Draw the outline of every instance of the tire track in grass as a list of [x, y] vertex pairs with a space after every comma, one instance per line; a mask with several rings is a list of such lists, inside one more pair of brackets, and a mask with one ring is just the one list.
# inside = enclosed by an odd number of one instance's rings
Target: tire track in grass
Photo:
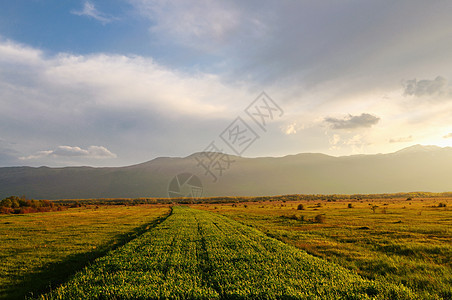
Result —
[[[67, 247], [80, 249], [81, 234], [74, 234], [75, 241], [71, 240], [79, 245], [65, 245], [61, 243], [60, 247], [64, 247], [65, 249], [58, 248], [58, 246], [47, 247], [53, 249], [44, 253], [38, 252], [35, 256], [27, 258], [27, 261], [20, 261], [20, 255], [18, 260], [13, 259], [18, 266], [25, 264], [30, 264], [38, 266], [34, 271], [26, 273], [22, 269], [20, 273], [14, 272], [14, 276], [21, 279], [11, 285], [7, 284], [0, 288], [0, 299], [23, 299], [28, 298], [50, 291], [60, 284], [65, 282], [76, 272], [91, 264], [96, 259], [105, 255], [110, 251], [120, 247], [124, 245], [165, 220], [171, 214], [165, 212], [153, 217], [149, 217], [150, 221], [139, 226], [120, 233], [112, 236], [103, 243], [97, 243], [96, 247], [89, 248], [89, 251], [84, 252], [80, 250], [66, 256], [58, 254], [56, 257], [62, 259], [58, 262], [55, 258], [54, 251], [58, 251], [62, 250], [62, 253], [68, 253]], [[52, 228], [52, 225], [46, 225], [49, 229], [47, 238], [43, 233], [48, 229], [38, 228], [34, 222], [29, 225], [31, 230], [38, 231], [38, 236], [43, 239], [56, 240], [57, 233], [52, 233], [53, 229], [63, 234], [70, 232], [69, 229], [62, 230], [57, 228]], [[61, 216], [45, 215], [38, 218], [41, 222], [48, 220], [53, 224], [59, 224], [54, 220], [58, 220], [63, 223]], [[30, 240], [30, 244], [35, 247], [45, 243], [35, 237]], [[45, 255], [44, 260], [48, 263], [43, 263], [39, 266], [35, 261], [40, 260], [39, 255]], [[66, 215], [79, 214], [84, 217], [85, 212], [80, 211], [75, 213], [65, 212]], [[89, 218], [86, 222], [91, 222], [95, 218], [88, 213]], [[103, 212], [101, 218], [104, 218], [110, 214]], [[50, 262], [48, 256], [52, 256], [54, 260]], [[70, 226], [75, 225], [70, 220]], [[89, 226], [81, 225], [86, 229]], [[68, 221], [68, 216], [63, 220]], [[83, 225], [83, 221], [79, 223]]]
[[71, 280], [50, 294], [44, 295], [41, 299], [246, 299], [417, 299], [416, 295], [404, 287], [381, 282], [367, 280], [341, 267], [310, 255], [293, 247], [271, 238], [253, 228], [248, 227], [221, 215], [183, 207], [174, 207], [172, 215], [159, 225], [126, 245], [95, 261], [93, 265], [76, 274]]
[[[209, 252], [206, 245], [205, 233], [199, 219], [195, 216], [197, 220], [198, 224], [197, 223], [198, 229], [198, 233], [200, 237], [200, 260], [201, 262], [200, 267], [202, 271], [202, 280], [204, 285], [209, 286], [217, 292], [217, 299], [222, 293], [221, 288], [216, 281], [211, 280], [213, 272], [215, 272], [214, 266], [211, 263], [211, 259], [209, 255]], [[218, 228], [219, 228], [217, 224], [213, 224]]]

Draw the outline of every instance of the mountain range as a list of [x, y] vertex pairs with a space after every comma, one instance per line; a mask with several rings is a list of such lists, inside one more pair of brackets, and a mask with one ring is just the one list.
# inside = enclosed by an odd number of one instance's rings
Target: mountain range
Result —
[[355, 194], [408, 192], [415, 191], [438, 192], [452, 191], [452, 147], [444, 147], [415, 145], [390, 154], [357, 155], [336, 157], [318, 153], [305, 153], [280, 157], [270, 157], [248, 158], [217, 153], [196, 153], [183, 158], [160, 157], [144, 163], [123, 167], [68, 167], [60, 168], [38, 167], [0, 167], [0, 199], [13, 195], [25, 195], [30, 198], [39, 199], [123, 198], [152, 197], [164, 197], [180, 195], [207, 196], [254, 196], [292, 194]]

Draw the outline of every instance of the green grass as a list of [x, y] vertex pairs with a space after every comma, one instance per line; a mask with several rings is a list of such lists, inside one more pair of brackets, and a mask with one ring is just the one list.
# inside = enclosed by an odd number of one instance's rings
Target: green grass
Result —
[[255, 229], [218, 214], [182, 207], [173, 207], [173, 214], [160, 224], [123, 246], [98, 259], [91, 265], [78, 272], [69, 281], [50, 293], [42, 296], [41, 299], [231, 299], [415, 299], [416, 295], [403, 286], [365, 279], [344, 268], [308, 254], [303, 251], [272, 238]]
[[[0, 215], [0, 299], [21, 299], [38, 296], [41, 292], [54, 291], [41, 298], [54, 299], [157, 299], [161, 298], [226, 299], [282, 298], [297, 299], [452, 299], [452, 201], [448, 199], [400, 200], [380, 199], [376, 200], [262, 202], [235, 204], [192, 205], [197, 208], [214, 211], [218, 214], [176, 207], [173, 214], [164, 220], [170, 211], [168, 207], [155, 205], [133, 206], [106, 206], [70, 209], [66, 211], [20, 215]], [[316, 223], [312, 220], [319, 214], [326, 215], [325, 223]], [[305, 210], [296, 210], [299, 203], [303, 204]], [[374, 213], [370, 208], [375, 205], [379, 206]], [[447, 207], [437, 207], [441, 201]]]
[[[270, 236], [307, 251], [309, 253], [340, 265], [361, 275], [366, 278], [387, 281], [406, 285], [417, 293], [424, 299], [452, 299], [452, 213], [450, 209], [452, 203], [451, 199], [418, 199], [413, 201], [397, 200], [365, 200], [352, 202], [354, 208], [347, 208], [350, 201], [342, 202], [332, 202], [322, 201], [319, 207], [316, 202], [267, 202], [240, 204], [235, 206], [231, 204], [215, 205], [196, 205], [195, 207], [218, 212], [245, 224], [256, 228]], [[325, 214], [327, 220], [322, 224], [316, 224], [311, 221], [317, 214]], [[296, 210], [299, 203], [303, 204], [305, 210]], [[446, 208], [437, 207], [439, 202], [446, 203]], [[378, 206], [374, 214], [370, 207], [374, 205]], [[302, 215], [305, 221], [300, 221]]]
[[142, 233], [158, 218], [169, 213], [169, 208], [161, 206], [104, 206], [97, 209], [93, 207], [83, 208], [76, 208], [58, 212], [37, 213], [21, 215], [0, 215], [0, 299], [23, 299], [27, 296], [31, 296], [55, 287], [64, 281], [71, 275], [96, 258], [104, 255], [107, 251], [125, 243]]

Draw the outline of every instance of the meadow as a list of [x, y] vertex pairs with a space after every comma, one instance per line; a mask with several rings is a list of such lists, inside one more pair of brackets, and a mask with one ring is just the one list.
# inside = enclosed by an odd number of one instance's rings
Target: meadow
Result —
[[54, 288], [65, 281], [73, 274], [95, 259], [104, 255], [110, 250], [126, 243], [139, 235], [161, 218], [167, 215], [171, 210], [166, 206], [146, 206], [92, 206], [69, 209], [65, 211], [12, 215], [0, 215], [0, 299], [22, 299], [33, 296]]
[[134, 240], [102, 257], [76, 275], [68, 282], [49, 294], [44, 295], [39, 299], [245, 299], [413, 299], [417, 296], [404, 286], [381, 281], [367, 280], [337, 265], [315, 257], [270, 237], [257, 230], [218, 214], [177, 206], [166, 220]]
[[80, 207], [51, 212], [24, 214], [0, 215], [0, 299], [256, 299], [452, 299], [452, 198], [391, 198], [386, 195], [379, 198], [349, 197], [345, 199], [297, 196], [247, 198], [209, 199], [205, 202], [184, 199], [179, 201], [187, 204], [160, 204], [124, 205], [116, 201], [111, 205], [93, 204], [92, 199]]
[[404, 285], [415, 291], [423, 299], [452, 299], [452, 219], [452, 198], [427, 198], [423, 199], [352, 199], [332, 201], [281, 201], [271, 202], [267, 201], [243, 203], [208, 205], [193, 205], [193, 207], [213, 211], [229, 217], [263, 232], [270, 236], [308, 252], [313, 255], [342, 266], [368, 279], [384, 280]]

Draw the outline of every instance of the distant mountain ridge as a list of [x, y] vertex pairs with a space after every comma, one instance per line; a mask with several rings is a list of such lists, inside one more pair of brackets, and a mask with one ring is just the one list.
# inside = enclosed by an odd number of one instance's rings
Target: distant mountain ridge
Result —
[[432, 145], [425, 146], [418, 144], [400, 150], [395, 152], [396, 153], [411, 153], [426, 152], [430, 152], [447, 150], [451, 150], [452, 148], [450, 147], [445, 147], [443, 148], [438, 146]]
[[336, 157], [318, 153], [304, 153], [279, 157], [247, 158], [229, 155], [229, 160], [234, 161], [218, 178], [216, 183], [198, 164], [196, 158], [202, 159], [205, 154], [199, 152], [183, 158], [160, 157], [140, 164], [123, 167], [96, 168], [92, 167], [69, 167], [59, 168], [37, 167], [8, 167], [0, 168], [0, 199], [12, 195], [25, 195], [30, 198], [41, 199], [108, 198], [167, 197], [169, 184], [176, 175], [183, 173], [193, 173], [201, 180], [203, 188], [203, 196], [253, 196], [291, 194], [327, 194], [384, 193], [417, 191], [436, 192], [452, 191], [452, 147], [444, 147], [415, 145], [390, 154], [358, 155]]

